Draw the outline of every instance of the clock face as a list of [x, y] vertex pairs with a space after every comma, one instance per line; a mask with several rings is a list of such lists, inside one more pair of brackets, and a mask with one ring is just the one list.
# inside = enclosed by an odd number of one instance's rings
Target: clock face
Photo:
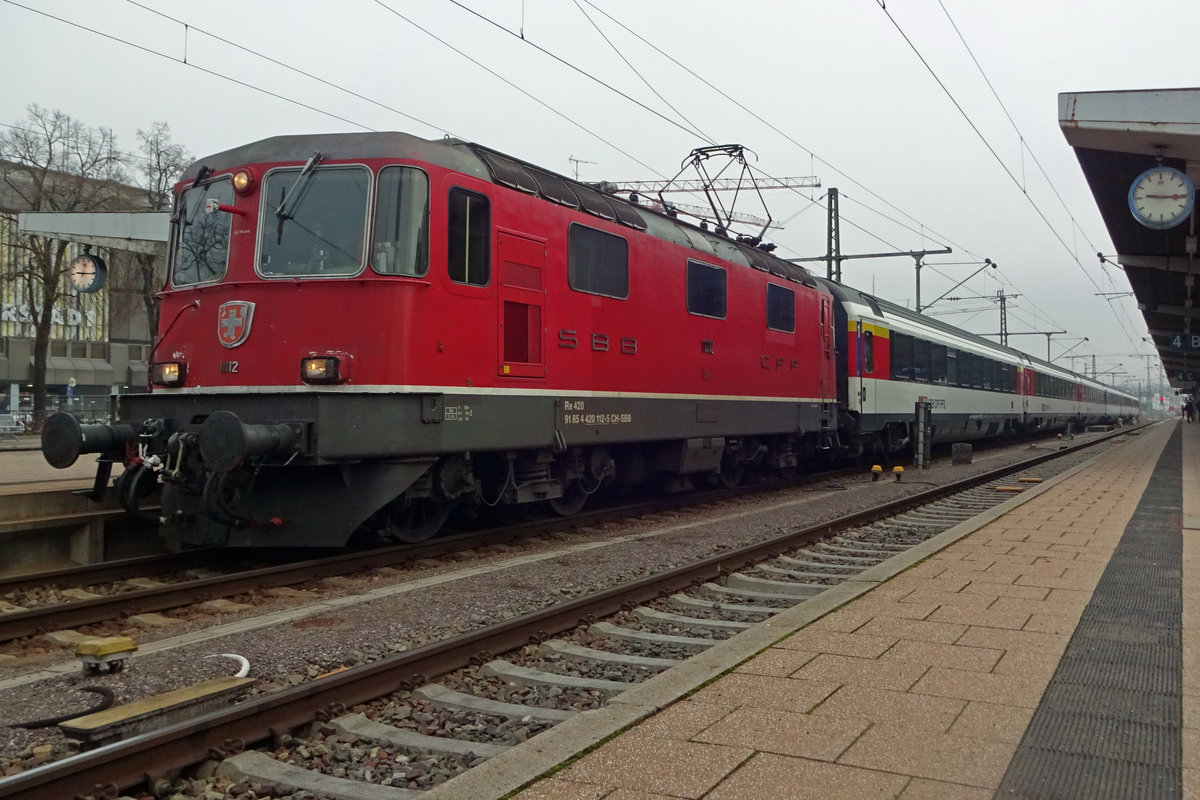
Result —
[[1144, 172], [1133, 182], [1128, 195], [1129, 207], [1136, 220], [1144, 226], [1155, 229], [1167, 229], [1182, 223], [1191, 214], [1195, 201], [1195, 187], [1183, 172], [1170, 167], [1158, 166]]
[[90, 293], [98, 291], [104, 285], [106, 277], [106, 267], [103, 261], [99, 257], [88, 254], [84, 254], [75, 258], [71, 263], [68, 269], [68, 275], [73, 287], [80, 293]]

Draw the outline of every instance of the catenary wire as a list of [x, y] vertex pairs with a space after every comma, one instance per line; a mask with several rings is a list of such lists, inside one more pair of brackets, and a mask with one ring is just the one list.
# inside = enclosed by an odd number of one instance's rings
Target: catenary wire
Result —
[[[1027, 190], [1022, 186], [1021, 182], [999, 155], [970, 116], [897, 21], [887, 9], [883, 0], [876, 0], [891, 23], [956, 109], [993, 157], [1018, 188], [1053, 235], [1076, 263], [1092, 285], [1099, 291], [1104, 291], [1091, 274], [1083, 265], [1059, 232]], [[1120, 316], [1114, 310], [1113, 315], [1130, 342], [1134, 341], [1133, 336]]]

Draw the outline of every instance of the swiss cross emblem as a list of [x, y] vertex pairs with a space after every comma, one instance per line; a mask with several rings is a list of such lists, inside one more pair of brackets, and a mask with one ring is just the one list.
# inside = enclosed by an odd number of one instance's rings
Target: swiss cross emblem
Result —
[[243, 301], [230, 301], [222, 304], [218, 310], [218, 337], [221, 344], [227, 348], [232, 348], [241, 345], [249, 336], [255, 303]]

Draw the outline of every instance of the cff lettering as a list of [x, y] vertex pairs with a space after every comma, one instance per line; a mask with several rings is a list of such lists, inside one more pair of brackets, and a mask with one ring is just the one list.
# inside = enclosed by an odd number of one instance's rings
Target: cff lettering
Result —
[[760, 364], [763, 369], [781, 371], [785, 370], [790, 371], [795, 371], [799, 365], [798, 359], [787, 359], [780, 357], [773, 358], [767, 355], [763, 355], [760, 360]]

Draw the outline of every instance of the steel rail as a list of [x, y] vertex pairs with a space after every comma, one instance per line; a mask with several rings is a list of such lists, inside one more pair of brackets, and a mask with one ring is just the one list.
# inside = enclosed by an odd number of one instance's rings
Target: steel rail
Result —
[[643, 602], [698, 582], [710, 580], [795, 547], [798, 542], [874, 521], [1101, 443], [1130, 431], [1124, 428], [1118, 433], [904, 497], [834, 520], [807, 527], [655, 575], [633, 581], [487, 627], [253, 699], [236, 706], [71, 757], [0, 780], [0, 799], [37, 800], [50, 796], [72, 796], [110, 785], [122, 789], [146, 783], [152, 787], [159, 778], [191, 765], [211, 753], [231, 754], [249, 745], [268, 740], [277, 742], [291, 730], [310, 722], [326, 708], [367, 702], [395, 689], [418, 686], [461, 667], [533, 641], [540, 641], [591, 619], [615, 613], [630, 604]]
[[214, 552], [209, 548], [169, 554], [155, 554], [67, 567], [0, 577], [0, 594], [51, 585], [62, 587], [74, 587], [123, 579], [132, 574], [144, 574], [149, 570], [165, 571], [182, 570], [205, 566], [211, 562]]

